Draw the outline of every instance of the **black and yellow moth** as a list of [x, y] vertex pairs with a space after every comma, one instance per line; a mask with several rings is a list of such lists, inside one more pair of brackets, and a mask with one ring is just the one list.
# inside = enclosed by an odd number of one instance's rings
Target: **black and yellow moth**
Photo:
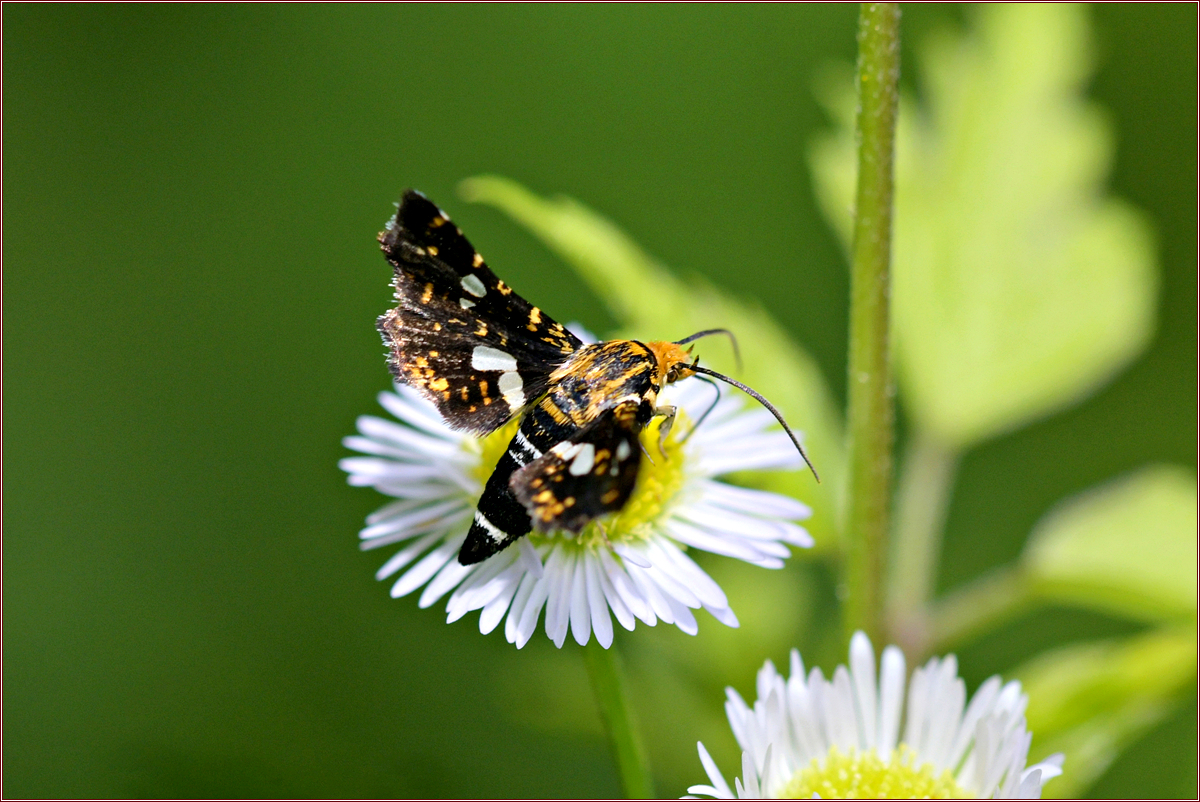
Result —
[[500, 552], [533, 529], [579, 532], [592, 520], [621, 509], [634, 489], [642, 457], [639, 433], [658, 414], [673, 418], [674, 408], [658, 406], [658, 394], [672, 382], [698, 374], [715, 377], [744, 390], [766, 406], [782, 424], [811, 470], [811, 463], [779, 412], [757, 392], [730, 378], [697, 364], [686, 344], [722, 329], [707, 330], [675, 342], [614, 340], [587, 345], [500, 280], [445, 213], [418, 191], [408, 190], [378, 240], [394, 271], [393, 284], [398, 305], [378, 318], [377, 326], [389, 351], [387, 363], [396, 381], [411, 386], [434, 403], [449, 426], [485, 436], [519, 415], [522, 422], [486, 484], [458, 560], [468, 566]]

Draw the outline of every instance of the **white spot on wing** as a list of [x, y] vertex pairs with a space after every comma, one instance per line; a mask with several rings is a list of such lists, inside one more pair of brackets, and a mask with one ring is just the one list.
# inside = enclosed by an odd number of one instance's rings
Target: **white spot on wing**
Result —
[[523, 391], [523, 381], [518, 373], [514, 371], [502, 373], [498, 382], [499, 390], [512, 410], [518, 410], [525, 405], [525, 397]]
[[469, 309], [475, 306], [475, 302], [464, 297], [459, 299], [460, 306], [464, 309]]
[[618, 461], [623, 461], [629, 457], [631, 453], [631, 448], [627, 441], [623, 440], [617, 446], [615, 454]]
[[483, 345], [474, 347], [471, 364], [473, 369], [489, 371], [514, 371], [518, 368], [515, 358], [505, 352], [495, 348]]
[[486, 288], [479, 278], [473, 274], [469, 274], [461, 279], [461, 284], [466, 291], [477, 297], [483, 297], [486, 293]]
[[561, 458], [564, 462], [570, 459], [581, 449], [582, 444], [573, 444], [568, 441], [561, 441], [550, 450]]
[[594, 465], [595, 449], [592, 444], [588, 443], [582, 445], [569, 468], [569, 473], [575, 476], [581, 476], [589, 473]]

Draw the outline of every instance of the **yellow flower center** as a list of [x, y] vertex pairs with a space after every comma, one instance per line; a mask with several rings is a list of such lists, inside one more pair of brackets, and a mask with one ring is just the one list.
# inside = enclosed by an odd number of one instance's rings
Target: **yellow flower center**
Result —
[[[681, 408], [677, 414], [673, 427], [662, 445], [666, 457], [659, 451], [659, 431], [663, 418], [655, 418], [642, 431], [640, 439], [649, 457], [644, 454], [635, 487], [627, 503], [618, 512], [598, 518], [587, 525], [575, 540], [582, 546], [591, 547], [605, 544], [647, 538], [652, 532], [652, 526], [682, 486], [684, 478], [684, 458], [681, 440], [691, 429], [692, 424]], [[478, 441], [469, 441], [470, 447], [478, 449], [481, 459], [474, 473], [481, 486], [485, 484], [518, 428], [520, 421], [514, 420]], [[571, 537], [567, 532], [540, 533], [535, 530], [530, 536], [536, 540], [548, 537]]]
[[873, 749], [864, 751], [853, 750], [844, 755], [834, 746], [824, 758], [814, 758], [809, 765], [797, 771], [780, 793], [780, 798], [797, 799], [811, 799], [814, 793], [825, 799], [927, 799], [972, 798], [972, 794], [957, 783], [949, 769], [937, 773], [933, 766], [927, 763], [916, 765], [915, 754], [907, 745], [901, 744], [885, 762]]

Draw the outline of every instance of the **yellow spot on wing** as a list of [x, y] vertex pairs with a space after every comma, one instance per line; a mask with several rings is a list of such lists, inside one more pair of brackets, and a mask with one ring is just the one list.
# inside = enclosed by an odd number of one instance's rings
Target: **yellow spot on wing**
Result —
[[473, 266], [477, 268], [482, 265], [484, 261], [482, 256], [477, 252], [473, 255]]
[[437, 256], [438, 254], [438, 247], [431, 245], [427, 247], [430, 255]]
[[433, 291], [433, 283], [426, 283], [420, 301], [423, 304], [427, 304], [431, 299]]

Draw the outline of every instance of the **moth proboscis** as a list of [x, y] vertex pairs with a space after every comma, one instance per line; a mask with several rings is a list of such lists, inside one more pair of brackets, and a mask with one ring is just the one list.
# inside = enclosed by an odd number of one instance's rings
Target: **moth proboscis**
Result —
[[447, 215], [418, 191], [408, 190], [378, 240], [394, 271], [393, 284], [398, 305], [378, 318], [377, 326], [388, 349], [388, 364], [396, 381], [411, 386], [434, 403], [449, 426], [484, 436], [520, 415], [520, 425], [485, 486], [458, 559], [464, 566], [479, 562], [508, 547], [536, 527], [539, 531], [564, 530], [577, 535], [590, 521], [623, 508], [635, 485], [643, 454], [638, 435], [655, 415], [673, 418], [674, 408], [658, 405], [658, 396], [668, 384], [695, 375], [710, 376], [740, 388], [764, 405], [778, 419], [816, 478], [816, 471], [783, 416], [760, 394], [738, 381], [698, 364], [687, 345], [704, 336], [728, 331], [721, 329], [704, 330], [678, 341], [611, 340], [588, 345], [499, 280]]

